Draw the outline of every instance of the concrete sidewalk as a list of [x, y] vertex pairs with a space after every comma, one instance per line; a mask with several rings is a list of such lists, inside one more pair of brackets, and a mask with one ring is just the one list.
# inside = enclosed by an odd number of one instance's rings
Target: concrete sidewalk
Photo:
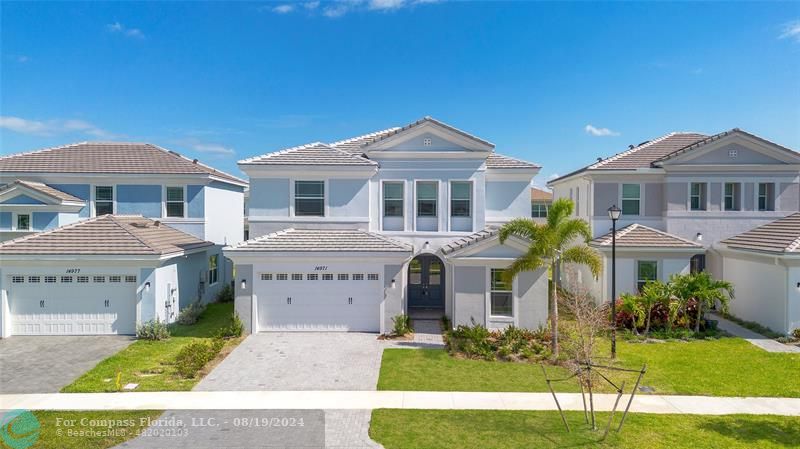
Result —
[[718, 328], [732, 335], [739, 337], [768, 352], [787, 353], [800, 353], [800, 347], [784, 344], [748, 329], [732, 321], [726, 319], [716, 314], [710, 313], [710, 318], [719, 321]]
[[[56, 394], [20, 394], [0, 395], [0, 409], [57, 410], [234, 410], [304, 410], [317, 409], [340, 410], [362, 410], [382, 408], [413, 409], [546, 410], [557, 410], [552, 396], [546, 393], [440, 392], [381, 391], [192, 391], [186, 392], [92, 393]], [[636, 395], [631, 410], [642, 413], [719, 415], [728, 414], [766, 414], [792, 416], [800, 416], [800, 398], [750, 398], [653, 395]], [[583, 410], [580, 394], [558, 393], [562, 408], [568, 410]], [[595, 394], [594, 399], [597, 411], [610, 411], [617, 396], [611, 394]], [[624, 408], [629, 396], [623, 396], [619, 408]]]

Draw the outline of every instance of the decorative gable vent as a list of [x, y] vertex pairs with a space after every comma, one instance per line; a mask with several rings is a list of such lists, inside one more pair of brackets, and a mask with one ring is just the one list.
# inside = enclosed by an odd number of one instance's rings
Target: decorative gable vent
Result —
[[432, 139], [430, 138], [424, 138], [423, 143], [424, 146], [431, 146], [432, 144]]
[[734, 149], [730, 149], [728, 152], [729, 158], [737, 158], [738, 156], [738, 150]]

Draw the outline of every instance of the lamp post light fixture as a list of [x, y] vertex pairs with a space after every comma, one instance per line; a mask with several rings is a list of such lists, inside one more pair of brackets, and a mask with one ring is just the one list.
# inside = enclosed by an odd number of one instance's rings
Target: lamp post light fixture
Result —
[[616, 223], [621, 215], [621, 209], [615, 205], [612, 205], [608, 210], [608, 215], [612, 222], [612, 256], [611, 279], [611, 330], [612, 334], [611, 339], [611, 355], [612, 359], [616, 359]]

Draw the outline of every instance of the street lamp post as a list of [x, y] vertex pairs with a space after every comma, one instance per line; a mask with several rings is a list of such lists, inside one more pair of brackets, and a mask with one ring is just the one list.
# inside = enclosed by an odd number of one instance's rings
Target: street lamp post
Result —
[[612, 222], [612, 256], [611, 279], [611, 329], [612, 333], [611, 340], [611, 355], [612, 359], [616, 359], [616, 275], [616, 223], [622, 212], [620, 208], [613, 204], [608, 210], [608, 215]]

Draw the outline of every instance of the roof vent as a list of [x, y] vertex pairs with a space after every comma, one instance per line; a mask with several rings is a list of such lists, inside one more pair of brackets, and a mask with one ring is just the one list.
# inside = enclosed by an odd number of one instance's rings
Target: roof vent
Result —
[[637, 146], [641, 146], [646, 144], [650, 142], [650, 140], [645, 140], [647, 141], [644, 141], [638, 144]]
[[194, 158], [192, 162], [195, 164], [199, 163], [198, 162], [198, 159]]
[[601, 157], [597, 157], [597, 162], [602, 162], [603, 160], [603, 158]]
[[634, 146], [636, 145], [630, 144], [628, 145], [628, 149], [632, 149], [636, 147]]
[[155, 227], [159, 227], [161, 224], [162, 223], [158, 220], [156, 220], [153, 222]]

